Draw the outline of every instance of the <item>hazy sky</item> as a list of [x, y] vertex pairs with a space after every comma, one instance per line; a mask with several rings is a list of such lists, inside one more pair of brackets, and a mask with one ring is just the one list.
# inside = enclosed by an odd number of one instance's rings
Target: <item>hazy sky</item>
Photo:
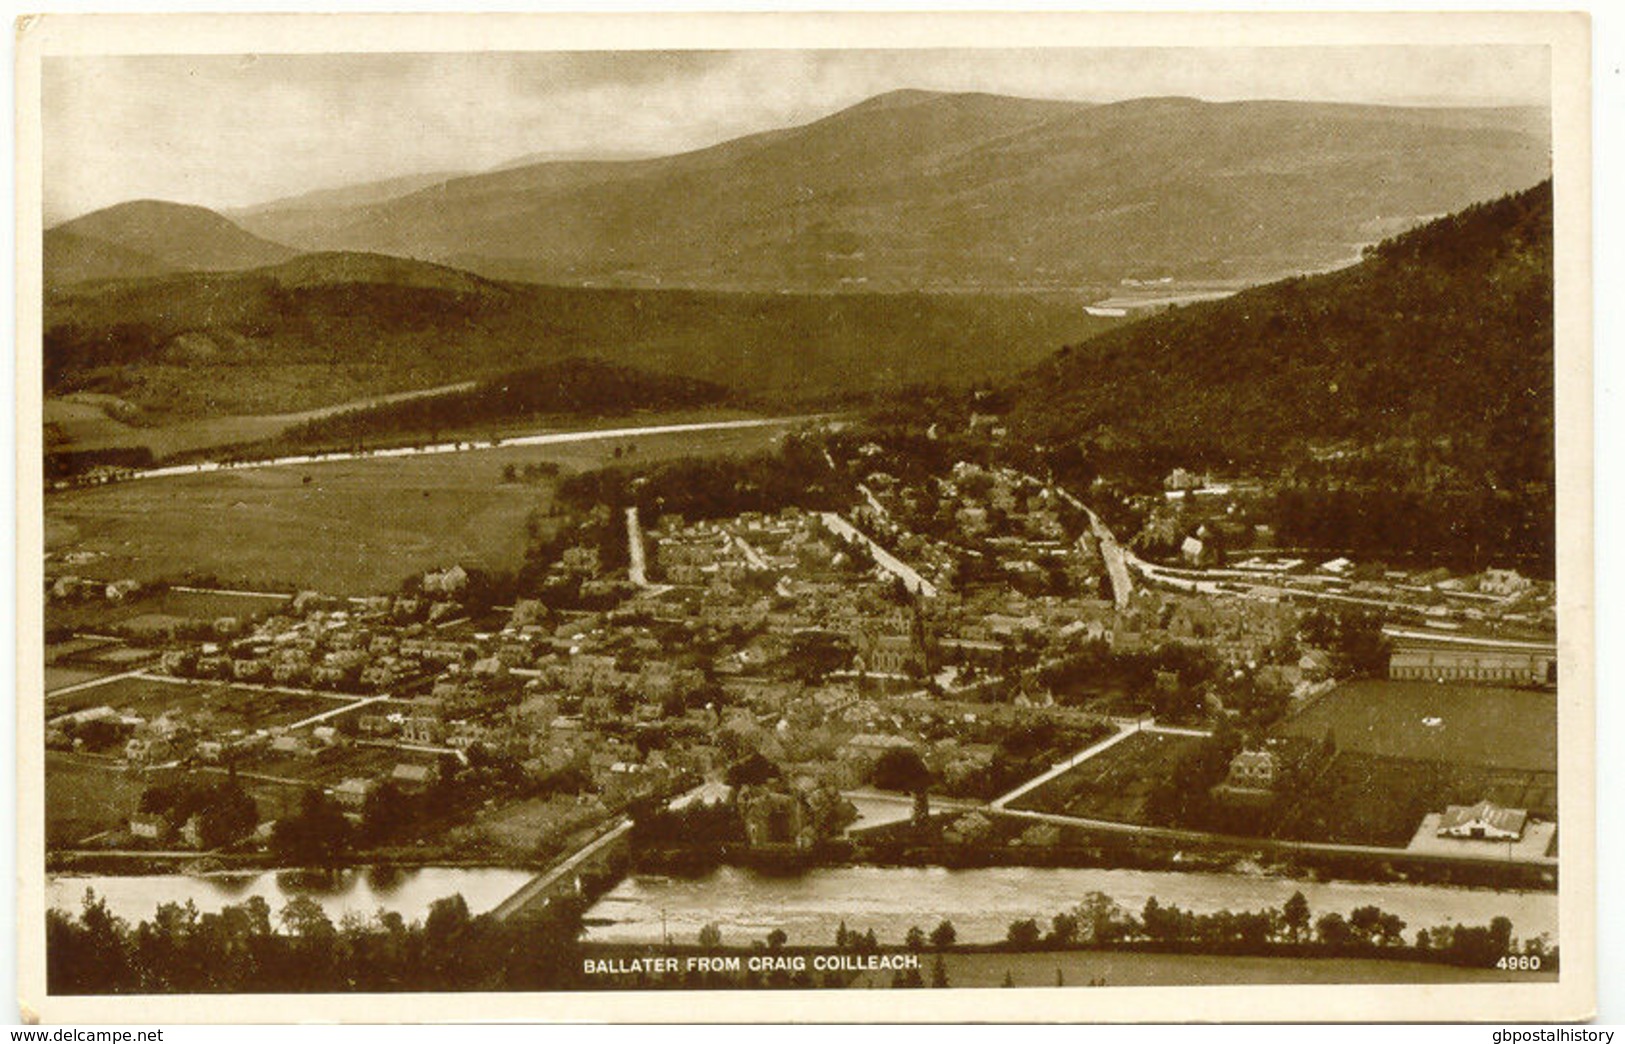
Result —
[[845, 51], [741, 51], [54, 57], [43, 69], [44, 197], [47, 224], [130, 198], [160, 198], [227, 209], [318, 189], [412, 173], [481, 170], [533, 153], [667, 153], [698, 147], [746, 133], [808, 121], [887, 90], [909, 87], [1099, 101], [1178, 93], [1213, 100], [1284, 98], [1404, 104], [1547, 104], [1550, 69], [1545, 47], [1383, 47]]

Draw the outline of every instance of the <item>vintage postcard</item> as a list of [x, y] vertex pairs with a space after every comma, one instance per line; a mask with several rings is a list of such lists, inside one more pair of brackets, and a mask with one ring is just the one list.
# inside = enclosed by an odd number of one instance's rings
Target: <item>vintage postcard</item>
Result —
[[38, 17], [18, 22], [19, 927], [24, 1016], [46, 1020], [1583, 1020], [1595, 1005], [1588, 23], [1583, 15], [851, 14]]

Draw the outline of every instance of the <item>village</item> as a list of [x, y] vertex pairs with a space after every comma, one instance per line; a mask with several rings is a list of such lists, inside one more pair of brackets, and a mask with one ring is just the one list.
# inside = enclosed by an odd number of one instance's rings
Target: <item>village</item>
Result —
[[[595, 838], [641, 802], [737, 792], [748, 845], [802, 850], [930, 813], [922, 792], [937, 801], [941, 835], [971, 845], [1057, 844], [1057, 827], [1252, 836], [1264, 843], [1555, 862], [1555, 768], [1538, 739], [1533, 763], [1504, 764], [1494, 739], [1464, 753], [1461, 737], [1554, 717], [1555, 650], [1538, 636], [1553, 603], [1551, 585], [1497, 569], [1474, 575], [1380, 569], [1269, 552], [1265, 526], [1242, 526], [1246, 493], [1179, 471], [1147, 526], [1173, 527], [1174, 553], [1158, 561], [1123, 548], [1071, 492], [1012, 467], [958, 461], [937, 474], [895, 476], [876, 443], [836, 443], [828, 464], [853, 476], [853, 499], [844, 512], [792, 506], [700, 519], [594, 504], [549, 565], [536, 596], [496, 605], [481, 574], [454, 564], [413, 577], [395, 594], [358, 597], [238, 592], [84, 580], [59, 562], [46, 598], [74, 626], [47, 645], [48, 841], [60, 857], [144, 852], [270, 858], [469, 860], [543, 866]], [[1327, 822], [1321, 812], [1375, 775], [1398, 782], [1367, 797], [1371, 821]], [[344, 850], [323, 851], [319, 824], [347, 822]], [[1223, 527], [1230, 553], [1220, 561], [1206, 541]], [[123, 611], [93, 627], [100, 606]]]

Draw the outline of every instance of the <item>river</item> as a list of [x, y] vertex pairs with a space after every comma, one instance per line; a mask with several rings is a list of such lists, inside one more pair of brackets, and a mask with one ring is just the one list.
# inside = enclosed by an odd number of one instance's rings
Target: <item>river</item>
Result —
[[535, 875], [529, 870], [492, 868], [356, 868], [329, 875], [297, 871], [252, 872], [243, 874], [108, 876], [49, 875], [45, 899], [50, 906], [77, 913], [87, 888], [105, 899], [111, 912], [133, 924], [151, 919], [156, 908], [163, 903], [192, 901], [201, 912], [213, 912], [260, 895], [270, 904], [273, 916], [294, 896], [307, 895], [319, 902], [334, 923], [350, 912], [369, 917], [381, 908], [400, 914], [407, 922], [423, 919], [434, 900], [461, 893], [473, 914], [489, 911]]
[[[928, 931], [944, 918], [952, 920], [962, 943], [1003, 941], [1010, 921], [1033, 916], [1042, 923], [1099, 890], [1136, 915], [1150, 897], [1197, 912], [1257, 910], [1282, 905], [1295, 889], [1304, 892], [1314, 916], [1370, 904], [1402, 917], [1409, 930], [1452, 923], [1484, 924], [1497, 915], [1509, 916], [1519, 937], [1557, 933], [1557, 897], [1551, 892], [1511, 892], [1401, 884], [1317, 883], [1249, 874], [1022, 867], [968, 869], [852, 866], [776, 875], [727, 866], [695, 879], [633, 874], [603, 896], [587, 914], [589, 941], [659, 943], [663, 929], [674, 940], [692, 942], [706, 923], [718, 924], [725, 942], [736, 944], [763, 939], [773, 928], [783, 928], [792, 944], [832, 943], [840, 922], [857, 931], [873, 929], [882, 943], [899, 943], [912, 925]], [[104, 897], [113, 913], [133, 923], [150, 918], [159, 903], [192, 901], [205, 913], [261, 895], [276, 914], [291, 897], [309, 894], [335, 922], [348, 913], [370, 916], [383, 907], [410, 921], [424, 918], [432, 901], [460, 892], [474, 913], [488, 912], [532, 878], [530, 870], [483, 868], [347, 869], [332, 878], [290, 871], [210, 875], [85, 876], [53, 875], [47, 879], [47, 903], [76, 913], [87, 887]]]
[[1408, 938], [1418, 928], [1454, 923], [1487, 924], [1495, 915], [1509, 916], [1519, 937], [1557, 933], [1557, 896], [1549, 892], [1523, 893], [1399, 884], [1320, 883], [1262, 876], [1106, 869], [1034, 868], [949, 869], [857, 866], [812, 870], [795, 876], [776, 876], [728, 866], [694, 879], [633, 875], [605, 894], [588, 913], [588, 940], [659, 943], [663, 929], [673, 940], [692, 942], [705, 924], [718, 924], [725, 943], [739, 944], [762, 939], [775, 927], [784, 930], [791, 944], [831, 944], [841, 921], [857, 932], [873, 929], [881, 943], [899, 943], [912, 925], [929, 932], [942, 919], [952, 920], [962, 943], [1002, 942], [1011, 921], [1031, 917], [1044, 924], [1094, 891], [1102, 892], [1136, 915], [1149, 897], [1196, 912], [1259, 910], [1282, 905], [1294, 891], [1303, 891], [1314, 916], [1371, 904], [1406, 920]]

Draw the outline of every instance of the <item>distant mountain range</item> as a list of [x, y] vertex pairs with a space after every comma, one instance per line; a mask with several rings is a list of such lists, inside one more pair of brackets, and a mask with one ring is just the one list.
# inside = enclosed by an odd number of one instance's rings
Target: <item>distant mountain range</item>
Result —
[[1529, 481], [1550, 485], [1553, 469], [1552, 184], [1545, 184], [1465, 210], [1386, 241], [1357, 266], [1329, 274], [1280, 282], [1125, 325], [1063, 351], [1025, 375], [1012, 389], [1012, 424], [1029, 437], [1047, 441], [1088, 440], [1166, 448], [1185, 459], [1265, 456], [1294, 441], [1352, 439], [1365, 444], [1382, 439], [1451, 444], [1454, 460], [1471, 460], [1493, 489], [1512, 490]]
[[388, 198], [297, 200], [235, 214], [249, 232], [308, 250], [362, 250], [437, 261], [495, 276], [551, 283], [739, 289], [1000, 289], [1110, 284], [1126, 277], [1263, 279], [1348, 262], [1361, 246], [1429, 217], [1533, 184], [1549, 175], [1549, 120], [1544, 110], [1413, 108], [1266, 101], [1211, 103], [1182, 98], [1152, 98], [1108, 104], [1043, 101], [988, 95], [900, 91], [875, 98], [813, 123], [752, 135], [698, 151], [651, 159], [540, 162], [445, 180]]
[[[962, 383], [1008, 377], [1121, 322], [1083, 309], [1135, 279], [1175, 298], [1196, 280], [1245, 282], [1352, 262], [1361, 246], [1440, 214], [1534, 184], [1549, 176], [1548, 121], [1544, 111], [1148, 99], [1103, 105], [904, 90], [881, 96], [818, 121], [665, 158], [550, 160], [465, 176], [419, 175], [312, 193], [223, 216], [203, 208], [149, 200], [120, 204], [53, 227], [44, 234], [46, 392], [114, 396], [155, 419], [291, 411], [582, 357], [716, 382], [735, 392], [780, 401], [882, 392], [930, 380]], [[1463, 285], [1444, 287], [1456, 310], [1421, 342], [1403, 319], [1431, 313], [1425, 290], [1439, 273], [1426, 266], [1410, 276], [1378, 255], [1358, 268], [1309, 285], [1335, 287], [1336, 322], [1295, 314], [1293, 291], [1276, 287], [1150, 320], [1077, 350], [1032, 389], [1023, 411], [1035, 429], [1119, 422], [1187, 388], [1217, 389], [1189, 414], [1222, 432], [1312, 421], [1334, 431], [1376, 415], [1440, 417], [1439, 379], [1464, 403], [1463, 373], [1516, 374], [1499, 341], [1475, 350], [1459, 331], [1484, 325]], [[1335, 398], [1294, 385], [1331, 367], [1338, 373]], [[1396, 336], [1432, 379], [1406, 386]], [[1280, 342], [1264, 315], [1286, 330], [1324, 330], [1327, 339]], [[1499, 289], [1528, 273], [1489, 271]], [[1367, 338], [1381, 365], [1357, 361]]]
[[1095, 104], [899, 90], [811, 123], [752, 135], [700, 150], [657, 158], [520, 159], [481, 174], [427, 173], [319, 191], [222, 214], [153, 200], [122, 204], [58, 225], [46, 234], [47, 276], [52, 283], [273, 265], [299, 251], [357, 251], [438, 262], [496, 278], [565, 285], [766, 290], [925, 290], [1107, 289], [1124, 279], [1256, 281], [1347, 264], [1361, 246], [1472, 202], [1526, 187], [1549, 176], [1549, 119], [1544, 110], [1524, 108], [1413, 108], [1265, 101], [1214, 103], [1174, 97]]
[[48, 287], [92, 279], [120, 279], [159, 276], [179, 271], [230, 271], [275, 264], [296, 256], [300, 251], [260, 238], [207, 208], [150, 200], [123, 203], [65, 222], [45, 231], [43, 272]]

